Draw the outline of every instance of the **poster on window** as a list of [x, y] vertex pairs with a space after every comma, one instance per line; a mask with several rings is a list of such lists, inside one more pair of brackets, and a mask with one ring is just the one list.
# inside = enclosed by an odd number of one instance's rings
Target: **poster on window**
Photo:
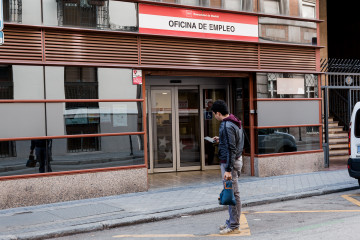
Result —
[[100, 107], [100, 119], [101, 123], [111, 123], [111, 109], [108, 107]]
[[258, 17], [256, 16], [228, 13], [190, 9], [162, 6], [157, 6], [145, 4], [139, 4], [139, 32], [149, 34], [194, 37], [207, 38], [258, 42]]
[[118, 127], [125, 126], [129, 125], [127, 123], [127, 105], [123, 104], [113, 105], [113, 127]]

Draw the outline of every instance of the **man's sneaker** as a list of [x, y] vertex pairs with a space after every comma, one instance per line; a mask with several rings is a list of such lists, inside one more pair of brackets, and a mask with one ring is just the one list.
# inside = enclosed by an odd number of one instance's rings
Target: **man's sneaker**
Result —
[[219, 226], [219, 230], [222, 230], [228, 228], [228, 225], [226, 224], [221, 225]]
[[227, 227], [227, 228], [224, 229], [220, 231], [220, 235], [234, 234], [238, 234], [240, 233], [240, 229], [238, 228], [236, 228], [232, 229]]

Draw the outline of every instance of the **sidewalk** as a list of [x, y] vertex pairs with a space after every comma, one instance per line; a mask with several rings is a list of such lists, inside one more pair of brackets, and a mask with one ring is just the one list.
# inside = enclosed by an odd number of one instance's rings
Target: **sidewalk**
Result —
[[[126, 194], [122, 195], [92, 199], [50, 204], [28, 207], [0, 210], [0, 239], [40, 239], [51, 238], [71, 234], [104, 229], [132, 224], [172, 218], [182, 215], [208, 212], [221, 210], [226, 208], [218, 205], [217, 198], [222, 188], [220, 181], [215, 181], [182, 187], [152, 190], [148, 192]], [[339, 170], [335, 171], [325, 171], [312, 173], [280, 176], [264, 178], [248, 177], [243, 177], [239, 180], [241, 196], [243, 206], [253, 205], [312, 196], [358, 188], [358, 181], [348, 176], [347, 170]]]

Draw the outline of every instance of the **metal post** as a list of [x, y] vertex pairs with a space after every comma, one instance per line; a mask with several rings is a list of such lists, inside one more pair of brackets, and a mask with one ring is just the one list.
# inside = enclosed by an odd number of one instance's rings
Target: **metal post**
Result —
[[347, 123], [345, 124], [349, 124], [350, 122], [351, 115], [353, 106], [351, 105], [353, 105], [352, 102], [351, 89], [349, 89], [348, 92], [348, 112], [347, 117], [348, 115], [347, 119]]
[[130, 150], [131, 150], [130, 156], [134, 156], [133, 151], [133, 147], [131, 135], [129, 135], [130, 146]]
[[324, 105], [324, 113], [325, 131], [325, 143], [323, 144], [324, 156], [324, 164], [327, 169], [329, 166], [329, 147], [328, 124], [328, 116], [329, 118], [328, 111], [328, 100], [327, 102], [328, 96], [328, 91], [327, 87], [324, 87], [324, 100], [325, 98]]

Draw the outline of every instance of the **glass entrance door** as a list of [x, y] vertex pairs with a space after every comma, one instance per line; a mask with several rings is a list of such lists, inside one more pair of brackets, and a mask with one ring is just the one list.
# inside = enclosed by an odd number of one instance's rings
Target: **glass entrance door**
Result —
[[201, 140], [200, 115], [200, 104], [199, 89], [194, 87], [190, 88], [180, 87], [155, 87], [150, 89], [150, 126], [150, 159], [154, 172], [182, 171], [185, 170], [200, 170], [201, 163], [200, 138]]

